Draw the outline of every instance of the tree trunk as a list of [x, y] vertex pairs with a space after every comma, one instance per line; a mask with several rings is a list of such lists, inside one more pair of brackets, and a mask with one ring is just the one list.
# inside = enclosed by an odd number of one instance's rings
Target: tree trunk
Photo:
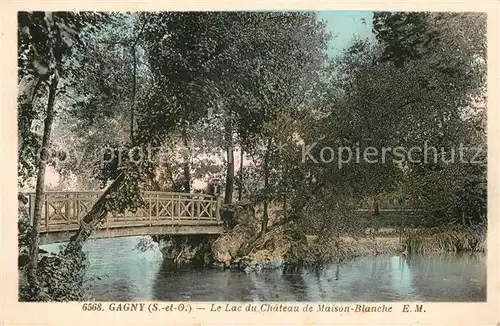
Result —
[[287, 192], [288, 188], [287, 185], [287, 173], [288, 171], [286, 161], [283, 164], [282, 183], [283, 181], [283, 216], [286, 221], [287, 218]]
[[302, 218], [303, 214], [302, 213], [303, 209], [307, 207], [307, 206], [313, 198], [315, 196], [322, 190], [325, 185], [324, 183], [318, 183], [307, 196], [306, 196], [301, 200], [293, 200], [290, 205], [290, 212], [287, 216], [287, 218], [282, 220], [271, 227], [271, 229], [284, 225], [298, 219]]
[[[33, 223], [31, 233], [31, 240], [29, 252], [30, 262], [28, 269], [28, 282], [36, 297], [39, 291], [37, 275], [39, 244], [39, 230], [41, 218], [44, 189], [44, 182], [46, 167], [46, 160], [49, 158], [43, 159], [40, 157], [38, 160], [38, 167], [35, 194], [35, 204], [33, 216]], [[49, 88], [49, 93], [46, 113], [46, 117], [44, 123], [44, 128], [41, 147], [45, 149], [49, 147], [52, 124], [54, 119], [54, 105], [57, 88], [59, 80], [58, 72], [56, 70], [55, 72]]]
[[399, 242], [401, 243], [403, 239], [402, 234], [404, 227], [404, 215], [401, 211], [400, 227], [399, 236]]
[[264, 156], [263, 168], [264, 170], [264, 193], [263, 210], [263, 214], [261, 226], [261, 231], [260, 236], [263, 237], [267, 231], [268, 223], [269, 219], [268, 212], [268, 207], [269, 195], [268, 197], [269, 189], [269, 162], [270, 148], [272, 144], [272, 138], [269, 138], [267, 144], [266, 152]]
[[89, 238], [91, 234], [104, 219], [108, 213], [108, 209], [106, 205], [106, 201], [119, 190], [125, 179], [125, 175], [122, 171], [118, 176], [104, 192], [90, 210], [81, 220], [79, 230], [71, 237], [65, 250], [65, 254], [69, 254], [73, 252], [81, 250], [85, 241]]
[[137, 80], [136, 82], [137, 66], [136, 51], [135, 44], [132, 48], [133, 66], [133, 70], [132, 91], [131, 107], [130, 118], [130, 138], [132, 148], [134, 145], [134, 132], [135, 118], [134, 114], [135, 114], [136, 92], [136, 86]]
[[145, 20], [134, 42], [131, 47], [132, 56], [133, 62], [133, 69], [132, 92], [131, 108], [130, 121], [130, 133], [131, 147], [134, 147], [135, 143], [134, 135], [135, 117], [136, 98], [137, 78], [137, 54], [136, 50], [137, 44], [141, 36], [146, 24], [146, 20]]
[[243, 185], [243, 163], [244, 151], [242, 145], [240, 151], [240, 163], [239, 172], [240, 174], [238, 192], [238, 201], [241, 201], [242, 199]]
[[190, 185], [191, 187], [190, 175], [189, 162], [187, 162], [185, 161], [183, 165], [184, 182], [183, 183], [183, 192], [190, 193], [191, 191]]
[[184, 149], [182, 153], [183, 159], [183, 192], [190, 193], [191, 191], [191, 177], [190, 172], [189, 151], [190, 151], [189, 142], [188, 142], [186, 129], [184, 128], [182, 132], [183, 143], [185, 148]]
[[171, 184], [172, 182], [172, 187], [174, 192], [181, 192], [182, 189], [181, 188], [177, 183], [174, 178], [172, 170], [169, 163], [167, 161], [165, 164], [165, 167], [167, 171]]
[[248, 255], [255, 246], [258, 240], [262, 238], [263, 235], [269, 231], [296, 220], [303, 217], [302, 210], [307, 206], [311, 199], [321, 191], [325, 185], [324, 183], [318, 183], [312, 190], [303, 200], [299, 201], [294, 201], [291, 206], [291, 214], [289, 214], [287, 219], [282, 220], [268, 228], [266, 226], [266, 232], [264, 233], [261, 232], [248, 240], [247, 245], [240, 251], [244, 255]]
[[379, 216], [380, 214], [380, 204], [379, 200], [378, 195], [374, 197], [373, 208], [373, 215], [375, 216]]
[[287, 196], [286, 191], [283, 196], [283, 215], [284, 219], [287, 219]]
[[232, 118], [228, 117], [225, 123], [226, 153], [227, 151], [227, 165], [226, 178], [225, 193], [224, 204], [230, 205], [232, 202], [233, 193], [234, 185], [234, 154], [233, 145], [232, 122]]

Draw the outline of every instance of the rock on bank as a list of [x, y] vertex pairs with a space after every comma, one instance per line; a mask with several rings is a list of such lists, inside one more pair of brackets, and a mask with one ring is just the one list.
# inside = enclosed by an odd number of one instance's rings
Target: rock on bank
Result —
[[372, 256], [380, 254], [397, 252], [400, 248], [398, 238], [382, 237], [384, 238], [371, 237], [355, 238], [347, 236], [334, 236], [330, 234], [325, 234], [318, 236], [307, 236], [292, 222], [277, 227], [278, 218], [271, 216], [270, 221], [270, 230], [261, 238], [259, 237], [260, 225], [260, 218], [256, 217], [255, 211], [248, 205], [237, 204], [230, 208], [235, 220], [235, 227], [221, 235], [212, 245], [212, 254], [215, 265], [240, 269], [247, 271], [258, 271], [263, 269], [304, 267], [345, 261], [361, 256]]

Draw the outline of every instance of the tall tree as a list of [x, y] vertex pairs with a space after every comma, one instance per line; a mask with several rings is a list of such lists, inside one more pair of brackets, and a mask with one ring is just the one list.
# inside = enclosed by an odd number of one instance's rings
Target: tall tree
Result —
[[[158, 80], [162, 82], [162, 88], [167, 90], [167, 96], [177, 112], [193, 112], [191, 107], [211, 107], [216, 111], [221, 112], [224, 128], [227, 171], [225, 202], [230, 203], [232, 199], [234, 176], [234, 133], [240, 134], [240, 139], [249, 139], [249, 134], [257, 132], [264, 121], [275, 116], [279, 106], [272, 102], [289, 96], [296, 90], [295, 85], [304, 78], [304, 74], [314, 65], [319, 65], [328, 39], [322, 24], [317, 22], [314, 13], [272, 13], [234, 12], [232, 13], [160, 13], [155, 20], [158, 24], [145, 29], [151, 36], [149, 51], [154, 74], [158, 74]], [[206, 104], [193, 102], [193, 99], [200, 99], [199, 94], [187, 96], [186, 92], [200, 92]]]
[[[28, 87], [28, 94], [21, 94], [19, 115], [21, 124], [20, 133], [20, 165], [26, 162], [26, 157], [21, 157], [25, 147], [36, 145], [32, 142], [24, 142], [23, 139], [34, 139], [29, 133], [30, 122], [44, 116], [43, 131], [39, 153], [47, 152], [50, 146], [52, 126], [55, 114], [55, 103], [61, 76], [64, 77], [70, 68], [64, 66], [63, 63], [74, 47], [81, 46], [79, 35], [86, 26], [87, 22], [96, 23], [100, 17], [95, 14], [62, 12], [55, 13], [47, 12], [18, 12], [18, 30], [20, 34], [18, 39], [19, 79], [23, 84], [23, 80], [31, 80], [33, 87]], [[45, 175], [48, 157], [31, 157], [36, 160], [32, 165], [36, 171], [36, 180], [34, 210], [32, 221], [31, 240], [29, 253], [30, 259], [28, 274], [28, 280], [35, 299], [38, 295], [39, 289], [37, 274], [39, 243], [39, 229], [43, 199]], [[35, 113], [33, 106], [34, 99], [40, 87], [46, 87], [48, 99], [44, 112]]]

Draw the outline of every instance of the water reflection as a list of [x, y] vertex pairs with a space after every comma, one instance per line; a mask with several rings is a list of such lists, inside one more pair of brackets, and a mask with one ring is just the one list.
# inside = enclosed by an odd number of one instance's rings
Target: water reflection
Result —
[[412, 267], [415, 274], [412, 279], [412, 283], [415, 289], [425, 297], [431, 297], [436, 301], [486, 301], [486, 258], [484, 254], [470, 254], [452, 255], [445, 254], [441, 255], [432, 255], [411, 257]]
[[414, 293], [414, 290], [412, 286], [412, 272], [410, 268], [410, 263], [408, 258], [399, 256], [395, 256], [390, 258], [391, 278], [391, 288], [399, 298], [415, 298], [415, 300], [418, 300], [418, 294]]
[[113, 280], [108, 278], [104, 281], [100, 281], [96, 284], [93, 285], [91, 289], [93, 289], [94, 295], [98, 295], [101, 300], [112, 301], [132, 301], [136, 298], [134, 285], [126, 278], [121, 278]]
[[[486, 255], [437, 255], [401, 257], [382, 256], [373, 258], [363, 258], [344, 264], [333, 264], [320, 269], [306, 269], [291, 273], [279, 271], [246, 274], [242, 272], [212, 269], [177, 269], [164, 261], [158, 250], [141, 254], [133, 249], [137, 242], [137, 238], [96, 239], [88, 243], [84, 249], [88, 252], [90, 263], [88, 277], [92, 280], [90, 292], [97, 300], [118, 300], [123, 301], [146, 300], [168, 301], [172, 300], [221, 301], [372, 301], [486, 301]], [[50, 251], [57, 251], [58, 245], [50, 245], [43, 248]]]

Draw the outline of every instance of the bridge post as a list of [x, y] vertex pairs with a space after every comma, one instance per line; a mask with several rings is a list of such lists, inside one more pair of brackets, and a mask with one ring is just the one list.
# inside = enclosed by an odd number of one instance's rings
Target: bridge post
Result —
[[46, 194], [43, 195], [43, 200], [42, 204], [44, 208], [45, 220], [45, 224], [46, 230], [49, 230], [49, 204], [48, 195]]
[[149, 214], [149, 225], [151, 228], [152, 224], [152, 203], [153, 205], [152, 201], [153, 201], [150, 194], [149, 196], [148, 194], [148, 202], [149, 208], [148, 212]]
[[216, 207], [216, 218], [218, 223], [221, 222], [220, 210], [221, 208], [221, 197], [219, 196], [217, 196]]
[[67, 221], [67, 225], [70, 225], [71, 223], [70, 205], [70, 196], [71, 195], [67, 194], [65, 196], [65, 214]]

